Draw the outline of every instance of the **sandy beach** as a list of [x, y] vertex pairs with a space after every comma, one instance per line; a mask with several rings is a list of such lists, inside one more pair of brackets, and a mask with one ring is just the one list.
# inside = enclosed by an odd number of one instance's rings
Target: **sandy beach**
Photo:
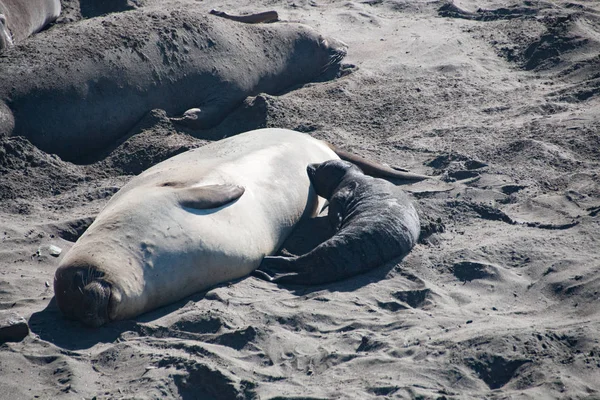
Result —
[[[38, 149], [23, 137], [0, 137], [0, 312], [15, 312], [28, 322], [30, 333], [23, 341], [0, 344], [0, 398], [5, 399], [480, 399], [600, 399], [600, 3], [593, 0], [469, 0], [441, 1], [403, 0], [191, 1], [193, 6], [239, 14], [275, 10], [282, 21], [301, 22], [348, 44], [343, 76], [294, 87], [284, 93], [249, 97], [214, 129], [196, 132], [173, 124], [163, 110], [151, 110], [123, 141], [76, 164]], [[63, 318], [54, 300], [53, 277], [61, 259], [113, 195], [135, 175], [169, 157], [221, 138], [261, 127], [287, 128], [303, 132], [370, 159], [438, 179], [403, 186], [413, 196], [422, 216], [422, 239], [404, 259], [396, 260], [363, 275], [326, 285], [285, 287], [251, 277], [217, 287], [130, 320], [113, 322], [95, 330]], [[49, 31], [109, 12], [151, 6], [159, 1], [111, 1], [97, 7], [92, 1], [64, 0], [62, 15]], [[315, 234], [300, 227], [284, 247], [299, 252]], [[19, 45], [0, 56], [11, 57]]]

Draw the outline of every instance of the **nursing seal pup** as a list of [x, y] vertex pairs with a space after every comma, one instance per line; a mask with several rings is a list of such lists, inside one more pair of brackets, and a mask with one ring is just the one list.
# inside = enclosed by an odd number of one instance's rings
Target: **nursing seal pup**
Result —
[[416, 210], [405, 192], [386, 180], [367, 176], [356, 166], [343, 160], [336, 159], [307, 166], [308, 175], [317, 194], [329, 200], [328, 220], [336, 232], [332, 237], [304, 255], [291, 257], [266, 256], [255, 275], [277, 283], [315, 285], [341, 280], [365, 272], [397, 257], [405, 255], [411, 250], [419, 238], [420, 230], [420, 221]]

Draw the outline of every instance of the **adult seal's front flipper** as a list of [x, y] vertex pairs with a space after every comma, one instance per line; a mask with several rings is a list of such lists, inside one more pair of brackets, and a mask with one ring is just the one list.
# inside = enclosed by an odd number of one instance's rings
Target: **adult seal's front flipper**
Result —
[[243, 187], [235, 185], [224, 185], [210, 185], [195, 187], [180, 189], [177, 190], [177, 196], [180, 203], [183, 207], [198, 209], [211, 209], [223, 206], [236, 200], [242, 196], [245, 190]]

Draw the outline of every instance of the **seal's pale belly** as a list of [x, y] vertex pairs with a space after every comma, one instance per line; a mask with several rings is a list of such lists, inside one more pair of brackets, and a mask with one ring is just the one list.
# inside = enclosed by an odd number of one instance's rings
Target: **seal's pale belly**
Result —
[[[133, 179], [114, 196], [94, 222], [65, 257], [58, 270], [82, 265], [81, 259], [101, 270], [112, 289], [109, 319], [129, 318], [218, 284], [247, 275], [258, 266], [264, 256], [275, 252], [303, 215], [313, 215], [318, 208], [318, 198], [312, 189], [306, 171], [306, 165], [338, 157], [327, 145], [304, 134], [283, 129], [265, 129], [248, 132], [178, 155], [155, 166]], [[215, 184], [229, 184], [241, 186], [246, 190], [239, 199], [217, 208], [199, 209], [181, 206], [177, 199], [178, 189], [192, 187], [202, 187]]]
[[112, 144], [125, 135], [152, 109], [164, 109], [169, 116], [177, 116], [189, 109], [201, 109], [195, 129], [207, 129], [216, 125], [248, 96], [264, 93], [274, 94], [294, 85], [311, 81], [329, 67], [337, 64], [345, 53], [344, 46], [331, 39], [326, 40], [310, 27], [292, 23], [264, 24], [249, 25], [206, 14], [205, 10], [191, 2], [174, 2], [91, 18], [63, 26], [32, 38], [8, 57], [0, 59], [0, 135], [23, 135], [42, 150], [68, 160], [80, 160]]

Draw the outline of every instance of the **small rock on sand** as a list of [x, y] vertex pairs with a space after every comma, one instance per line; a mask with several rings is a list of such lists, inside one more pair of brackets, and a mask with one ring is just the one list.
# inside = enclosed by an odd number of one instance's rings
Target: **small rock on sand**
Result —
[[17, 342], [23, 340], [29, 333], [29, 328], [26, 320], [20, 315], [13, 311], [0, 310], [0, 344], [7, 342]]

